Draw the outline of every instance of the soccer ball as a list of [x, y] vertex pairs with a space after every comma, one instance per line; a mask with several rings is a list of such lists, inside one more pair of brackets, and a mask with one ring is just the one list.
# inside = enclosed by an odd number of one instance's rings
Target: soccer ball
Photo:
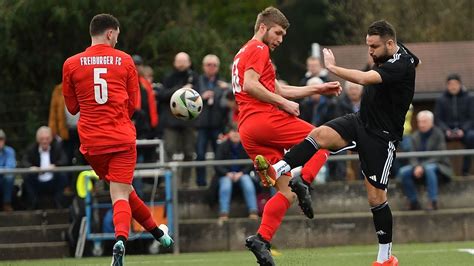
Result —
[[203, 106], [202, 98], [199, 93], [192, 89], [188, 87], [184, 87], [179, 89], [171, 95], [170, 104], [170, 108], [173, 115], [177, 118], [183, 120], [192, 120], [199, 116], [202, 110]]

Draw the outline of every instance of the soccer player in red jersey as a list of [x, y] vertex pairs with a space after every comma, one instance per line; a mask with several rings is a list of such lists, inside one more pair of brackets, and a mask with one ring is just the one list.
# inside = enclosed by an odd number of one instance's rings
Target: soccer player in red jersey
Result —
[[[263, 184], [269, 186], [275, 186], [279, 192], [270, 199], [265, 206], [260, 227], [257, 234], [247, 238], [246, 245], [255, 255], [259, 264], [264, 265], [274, 265], [270, 250], [270, 241], [278, 228], [288, 208], [296, 199], [295, 193], [299, 194], [303, 190], [308, 190], [318, 171], [326, 161], [328, 156], [328, 151], [322, 150], [316, 154], [303, 168], [300, 175], [294, 178], [301, 178], [306, 182], [298, 182], [304, 185], [297, 187], [289, 185], [291, 176], [283, 175], [276, 180], [268, 179], [264, 169], [272, 169], [267, 163], [274, 163], [283, 156], [284, 151], [289, 149], [307, 136], [314, 126], [298, 118], [299, 112], [299, 104], [287, 99], [296, 99], [315, 94], [340, 94], [341, 90], [339, 82], [331, 82], [317, 85], [298, 87], [279, 84], [275, 79], [275, 71], [271, 63], [270, 52], [281, 44], [289, 24], [285, 16], [277, 9], [269, 6], [258, 15], [255, 26], [255, 36], [245, 44], [235, 56], [232, 69], [232, 84], [239, 111], [239, 132], [241, 136], [243, 146], [255, 164]], [[312, 219], [311, 197], [306, 198], [310, 201], [300, 202], [300, 206], [308, 217]], [[258, 155], [264, 155], [270, 162], [260, 161]]]
[[123, 259], [125, 252], [125, 245], [129, 232], [131, 217], [136, 220], [164, 246], [168, 247], [172, 245], [173, 241], [167, 233], [168, 229], [165, 225], [157, 226], [152, 217], [148, 208], [135, 192], [132, 183], [136, 160], [136, 130], [130, 118], [135, 110], [138, 85], [137, 72], [131, 56], [119, 50], [114, 49], [120, 32], [118, 19], [108, 14], [100, 14], [93, 17], [90, 23], [91, 46], [84, 51], [67, 59], [63, 66], [63, 92], [67, 109], [73, 114], [80, 112], [80, 117], [78, 123], [78, 131], [81, 143], [80, 150], [97, 174], [110, 185], [110, 194], [113, 206], [113, 219], [115, 230], [116, 242], [113, 249], [113, 256], [112, 265], [123, 265]]

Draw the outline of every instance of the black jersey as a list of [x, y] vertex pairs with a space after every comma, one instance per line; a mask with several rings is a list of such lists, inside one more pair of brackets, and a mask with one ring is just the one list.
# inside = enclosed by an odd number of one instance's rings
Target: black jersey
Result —
[[389, 59], [384, 63], [374, 66], [373, 70], [378, 72], [382, 79], [382, 83], [365, 86], [361, 102], [360, 113], [362, 121], [367, 129], [376, 134], [390, 140], [402, 140], [403, 128], [405, 117], [413, 98], [415, 85], [415, 69], [418, 59], [402, 46], [399, 46], [399, 50]]

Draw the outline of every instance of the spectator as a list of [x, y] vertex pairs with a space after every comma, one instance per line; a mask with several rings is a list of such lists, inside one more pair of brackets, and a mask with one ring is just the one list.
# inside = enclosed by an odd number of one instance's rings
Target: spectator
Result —
[[[302, 86], [313, 84], [321, 84], [328, 81], [328, 71], [322, 68], [321, 62], [319, 58], [313, 56], [309, 56], [306, 61], [306, 72], [303, 78], [301, 79], [300, 84]], [[319, 95], [313, 95], [297, 101], [300, 105], [300, 118], [305, 121], [312, 124], [315, 113], [320, 101], [323, 102], [325, 101], [324, 96], [322, 100]]]
[[337, 109], [337, 116], [341, 116], [345, 114], [358, 112], [360, 108], [361, 99], [362, 99], [363, 86], [349, 81], [346, 81], [344, 85], [344, 90], [345, 94], [341, 97], [338, 98]]
[[[463, 88], [460, 76], [456, 74], [452, 74], [447, 77], [447, 89], [440, 98], [437, 99], [435, 106], [435, 120], [436, 124], [443, 131], [447, 141], [452, 141], [461, 140], [467, 149], [474, 149], [474, 100]], [[465, 157], [462, 169], [462, 175], [469, 175], [470, 161], [470, 157]]]
[[[199, 93], [201, 94], [203, 101], [203, 109], [200, 115], [197, 119], [197, 126], [198, 130], [196, 150], [197, 156], [197, 161], [204, 161], [209, 142], [214, 153], [216, 152], [218, 135], [223, 132], [226, 124], [228, 110], [224, 98], [226, 93], [229, 89], [229, 84], [220, 79], [219, 73], [220, 60], [216, 55], [208, 54], [203, 59], [203, 74], [199, 76], [198, 80], [199, 84]], [[199, 167], [196, 169], [197, 179], [196, 181], [198, 186], [207, 186], [206, 175], [206, 167]]]
[[[6, 141], [6, 135], [4, 131], [0, 128], [0, 169], [11, 169], [16, 167], [15, 151], [12, 147], [5, 145]], [[3, 198], [3, 211], [9, 212], [14, 211], [11, 204], [14, 185], [14, 174], [0, 174], [0, 186]]]
[[29, 167], [32, 169], [41, 169], [46, 171], [38, 174], [29, 174], [24, 179], [24, 186], [28, 203], [28, 209], [36, 209], [38, 206], [38, 195], [48, 193], [52, 194], [57, 208], [63, 208], [63, 192], [67, 182], [66, 176], [62, 173], [47, 172], [46, 170], [53, 169], [57, 166], [62, 166], [67, 164], [67, 159], [60, 143], [53, 140], [52, 130], [49, 127], [43, 126], [36, 131], [36, 139], [37, 143], [31, 145], [25, 153], [22, 162], [24, 167]]
[[62, 142], [67, 158], [68, 164], [72, 165], [79, 164], [84, 164], [84, 160], [79, 151], [79, 144], [80, 146], [79, 137], [77, 131], [77, 123], [79, 119], [79, 113], [73, 116], [66, 108], [62, 91], [62, 83], [56, 86], [53, 90], [50, 106], [48, 126], [51, 128], [53, 135], [57, 140]]
[[[228, 166], [220, 165], [215, 167], [216, 174], [219, 178], [219, 221], [222, 222], [228, 220], [230, 207], [230, 202], [232, 194], [233, 183], [238, 183], [240, 187], [247, 205], [249, 213], [249, 218], [256, 219], [258, 218], [257, 212], [258, 212], [256, 196], [256, 189], [253, 181], [249, 174], [253, 167], [250, 165], [232, 165]], [[240, 136], [235, 126], [230, 129], [228, 136], [228, 139], [219, 145], [217, 149], [216, 158], [218, 160], [245, 159], [249, 158], [240, 141]]]
[[[164, 88], [158, 95], [160, 106], [159, 110], [160, 116], [160, 123], [163, 123], [164, 131], [164, 141], [167, 160], [172, 160], [175, 154], [184, 153], [183, 161], [192, 161], [195, 150], [196, 140], [195, 123], [191, 121], [183, 121], [176, 118], [171, 113], [169, 104], [172, 94], [177, 90], [185, 86], [192, 87], [194, 90], [199, 91], [198, 78], [197, 74], [191, 69], [191, 60], [188, 54], [184, 52], [180, 52], [175, 56], [174, 63], [174, 71], [165, 78], [163, 84]], [[184, 168], [180, 174], [183, 186], [189, 186], [189, 181], [191, 173], [191, 168]]]
[[[306, 97], [299, 101], [300, 107], [300, 115], [299, 117], [303, 120], [309, 123], [312, 123], [321, 98], [321, 95], [317, 94], [314, 95]], [[305, 85], [309, 85], [320, 84], [324, 83], [323, 80], [318, 77], [315, 77], [308, 79]]]
[[321, 63], [320, 58], [313, 56], [311, 56], [307, 58], [306, 63], [306, 70], [307, 70], [303, 78], [300, 82], [300, 85], [303, 86], [307, 84], [308, 80], [314, 77], [318, 77], [319, 78], [324, 82], [330, 81], [328, 79], [328, 71], [322, 67]]
[[[421, 208], [417, 196], [417, 190], [415, 184], [423, 182], [426, 184], [428, 195], [430, 201], [428, 209], [432, 210], [436, 210], [438, 206], [438, 181], [444, 178], [450, 178], [452, 174], [452, 170], [449, 163], [449, 159], [445, 157], [422, 157], [420, 158], [412, 158], [409, 165], [402, 167], [399, 172], [403, 187], [410, 204], [410, 210], [416, 210]], [[418, 113], [417, 118], [416, 116], [418, 131], [414, 132], [412, 136], [412, 151], [433, 151], [446, 149], [446, 144], [443, 132], [439, 128], [434, 126], [434, 116], [432, 112], [424, 110]]]

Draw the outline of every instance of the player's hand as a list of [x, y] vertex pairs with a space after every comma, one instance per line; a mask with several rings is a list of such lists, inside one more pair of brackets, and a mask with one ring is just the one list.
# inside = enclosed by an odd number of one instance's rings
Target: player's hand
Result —
[[336, 63], [335, 58], [333, 53], [330, 49], [326, 48], [324, 48], [323, 51], [324, 59], [324, 63], [325, 67], [329, 69], [334, 66], [336, 65]]
[[332, 95], [339, 96], [342, 92], [342, 88], [339, 82], [337, 81], [333, 81], [335, 82], [328, 82], [318, 85], [319, 86], [320, 86], [319, 90], [319, 94], [326, 95]]
[[289, 100], [285, 100], [279, 107], [284, 111], [290, 114], [295, 116], [299, 116], [300, 112], [299, 108], [299, 104], [295, 102]]

